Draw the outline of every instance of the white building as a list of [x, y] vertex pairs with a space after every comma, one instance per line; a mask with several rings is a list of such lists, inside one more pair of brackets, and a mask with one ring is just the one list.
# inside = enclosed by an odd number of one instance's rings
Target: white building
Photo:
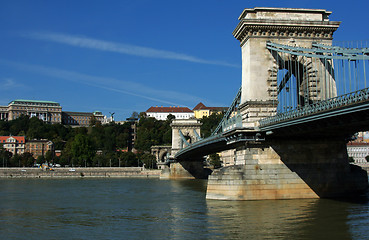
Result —
[[169, 114], [175, 116], [175, 119], [187, 119], [194, 118], [195, 115], [193, 111], [186, 107], [174, 107], [176, 106], [170, 107], [159, 107], [155, 106], [157, 107], [150, 107], [146, 112], [147, 117], [152, 117], [158, 120], [166, 120]]
[[365, 142], [361, 142], [361, 143], [354, 142], [347, 145], [347, 150], [348, 156], [353, 158], [356, 164], [357, 163], [365, 163], [368, 161], [364, 158], [368, 156], [369, 156], [369, 144]]
[[2, 145], [2, 147], [13, 154], [23, 154], [25, 151], [25, 136], [0, 136], [0, 145]]

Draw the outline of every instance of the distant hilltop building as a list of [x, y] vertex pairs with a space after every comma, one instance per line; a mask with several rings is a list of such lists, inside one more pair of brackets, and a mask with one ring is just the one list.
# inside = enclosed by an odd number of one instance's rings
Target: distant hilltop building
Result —
[[186, 119], [195, 118], [200, 119], [204, 117], [207, 117], [214, 113], [218, 114], [222, 113], [227, 110], [227, 107], [208, 107], [203, 104], [201, 102], [195, 106], [193, 110], [188, 109], [190, 108], [184, 107], [174, 106], [166, 107], [160, 106], [162, 107], [155, 106], [157, 107], [150, 107], [146, 112], [147, 117], [152, 117], [158, 120], [166, 120], [169, 114], [174, 115], [176, 120], [177, 119]]
[[96, 121], [103, 123], [106, 118], [101, 112], [97, 111], [96, 111], [92, 113], [86, 112], [62, 112], [62, 124], [66, 125], [77, 126], [89, 126], [94, 117]]
[[92, 119], [93, 119], [104, 124], [108, 122], [108, 118], [101, 113], [100, 111], [96, 111], [92, 113], [88, 112], [63, 112], [60, 104], [56, 102], [51, 101], [29, 100], [24, 100], [21, 99], [12, 101], [6, 106], [0, 106], [0, 120], [4, 120], [8, 121], [16, 119], [22, 115], [26, 115], [31, 118], [36, 117], [41, 120], [48, 123], [55, 124], [59, 123], [61, 124], [75, 126], [89, 126]]
[[46, 101], [24, 100], [14, 100], [9, 103], [8, 106], [0, 106], [0, 120], [13, 120], [23, 115], [27, 115], [31, 117], [36, 117], [46, 122], [53, 123], [61, 123], [62, 108], [59, 103], [50, 101]]
[[208, 117], [212, 114], [214, 113], [219, 114], [223, 112], [227, 111], [227, 107], [208, 107], [206, 106], [201, 102], [195, 106], [193, 110], [195, 118], [200, 119], [201, 119], [204, 117]]
[[189, 119], [194, 117], [194, 115], [193, 111], [186, 107], [179, 107], [174, 106], [166, 107], [160, 106], [162, 107], [155, 106], [157, 107], [150, 107], [146, 112], [147, 117], [152, 117], [158, 120], [166, 120], [169, 114], [174, 115], [176, 119]]

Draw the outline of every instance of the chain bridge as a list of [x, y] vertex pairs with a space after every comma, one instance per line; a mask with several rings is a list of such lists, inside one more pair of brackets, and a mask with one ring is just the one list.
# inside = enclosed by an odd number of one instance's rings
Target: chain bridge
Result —
[[[234, 37], [240, 41], [242, 54], [242, 84], [224, 117], [210, 137], [201, 139], [197, 132], [195, 140], [177, 150], [174, 156], [179, 163], [190, 162], [201, 162], [202, 156], [234, 148], [234, 159], [238, 164], [216, 170], [209, 176], [207, 194], [207, 199], [251, 200], [258, 199], [277, 199], [351, 196], [367, 190], [368, 186], [367, 173], [360, 168], [349, 164], [347, 155], [346, 144], [353, 134], [359, 131], [369, 130], [369, 87], [368, 83], [369, 59], [369, 42], [360, 42], [334, 43], [333, 34], [341, 23], [329, 20], [330, 11], [317, 9], [255, 8], [244, 10], [239, 18], [240, 21], [233, 33]], [[187, 141], [182, 135], [174, 141]]]

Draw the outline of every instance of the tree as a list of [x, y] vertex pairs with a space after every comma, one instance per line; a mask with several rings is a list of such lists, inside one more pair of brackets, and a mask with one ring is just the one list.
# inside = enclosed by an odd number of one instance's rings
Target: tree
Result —
[[41, 164], [45, 163], [45, 157], [42, 155], [41, 155], [37, 157], [36, 163], [41, 165]]
[[0, 160], [2, 164], [3, 167], [9, 166], [8, 165], [9, 160], [12, 158], [12, 153], [8, 151], [5, 149], [0, 145]]
[[67, 165], [72, 166], [73, 166], [74, 163], [73, 162], [72, 145], [73, 140], [71, 140], [67, 142], [63, 150], [62, 151], [60, 158], [60, 164], [63, 166]]
[[28, 116], [24, 115], [22, 115], [16, 119], [11, 121], [9, 124], [9, 131], [7, 135], [20, 135], [18, 134], [22, 131], [27, 132], [28, 128], [29, 128], [29, 124], [30, 120]]
[[93, 158], [95, 154], [95, 150], [93, 146], [92, 141], [85, 135], [80, 133], [75, 136], [73, 143], [72, 141], [72, 143], [71, 148], [74, 159], [78, 160], [78, 165], [83, 166], [91, 165], [92, 161]]
[[34, 165], [35, 159], [34, 159], [32, 154], [28, 152], [26, 152], [20, 155], [21, 161], [21, 166], [24, 167], [32, 167]]
[[47, 137], [43, 137], [47, 134], [46, 126], [45, 128], [45, 123], [41, 120], [35, 117], [31, 117], [33, 118], [29, 119], [29, 127], [26, 134], [28, 139], [36, 139], [45, 138]]
[[96, 154], [93, 159], [93, 161], [92, 165], [96, 167], [108, 167], [109, 165], [109, 164], [107, 160], [104, 156], [105, 155]]
[[201, 120], [202, 125], [200, 129], [201, 129], [201, 134], [203, 138], [209, 137], [211, 134], [216, 128], [222, 119], [223, 117], [223, 113], [220, 114], [214, 113], [207, 117], [203, 117]]
[[121, 155], [120, 160], [121, 158], [121, 165], [125, 166], [126, 167], [137, 167], [139, 164], [139, 160], [137, 158], [136, 154], [135, 154], [131, 152], [123, 152]]
[[17, 154], [14, 154], [10, 160], [9, 161], [9, 165], [7, 166], [12, 167], [20, 167], [21, 165], [21, 156]]
[[128, 120], [135, 121], [139, 119], [140, 118], [140, 114], [139, 113], [134, 111], [131, 115], [129, 119], [126, 120]]
[[173, 114], [169, 114], [167, 117], [167, 122], [168, 120], [171, 124], [172, 121], [173, 119], [174, 121], [175, 117]]
[[53, 155], [52, 150], [51, 152], [50, 150], [46, 152], [45, 155], [45, 160], [49, 162], [51, 162], [53, 159]]
[[221, 167], [221, 163], [219, 155], [216, 153], [209, 155], [209, 160], [210, 164], [214, 166], [215, 170], [217, 168], [219, 168]]
[[171, 131], [170, 122], [168, 121], [157, 120], [154, 118], [148, 117], [150, 118], [140, 118], [138, 125], [137, 134], [137, 139], [135, 143], [135, 148], [141, 151], [146, 152], [150, 151], [151, 146], [158, 145], [171, 144]]
[[145, 168], [156, 169], [157, 167], [156, 163], [156, 159], [154, 155], [147, 153], [145, 153], [140, 156], [139, 157], [139, 158], [144, 165], [145, 163]]

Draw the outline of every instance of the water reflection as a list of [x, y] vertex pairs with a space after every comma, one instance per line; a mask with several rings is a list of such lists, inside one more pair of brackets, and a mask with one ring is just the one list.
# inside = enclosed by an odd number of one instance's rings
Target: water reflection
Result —
[[214, 231], [224, 234], [224, 237], [228, 239], [352, 239], [352, 235], [349, 224], [349, 209], [350, 203], [321, 199], [304, 199], [300, 200], [284, 200], [246, 201], [240, 202], [207, 200], [207, 204], [209, 219], [214, 227]]
[[2, 181], [0, 185], [0, 239], [149, 239], [338, 239], [368, 239], [369, 213], [369, 205], [367, 200], [357, 202], [314, 199], [302, 200], [246, 201], [217, 201], [205, 199], [206, 181], [191, 180], [177, 181], [166, 181], [155, 179], [47, 179], [12, 179]]

